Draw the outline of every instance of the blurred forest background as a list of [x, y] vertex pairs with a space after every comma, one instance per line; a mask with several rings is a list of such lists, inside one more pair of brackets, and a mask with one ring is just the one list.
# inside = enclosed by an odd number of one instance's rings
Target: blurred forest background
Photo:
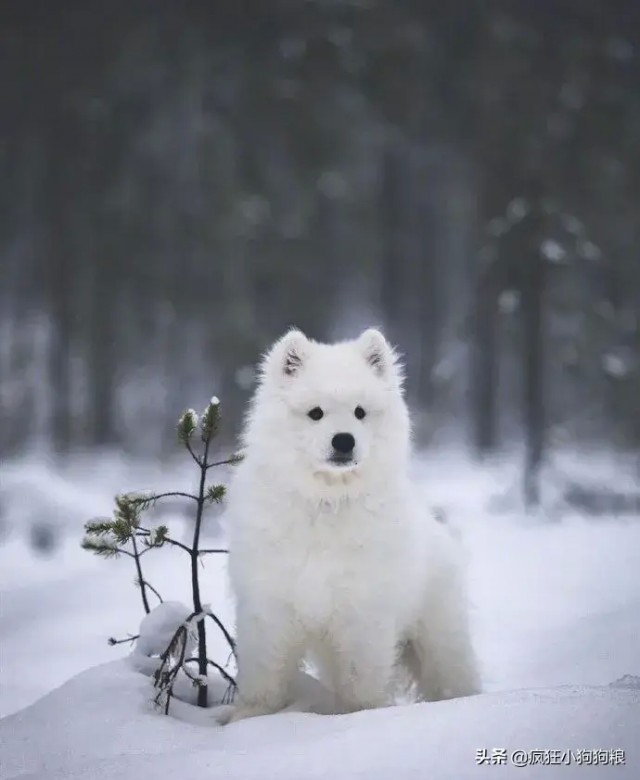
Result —
[[368, 324], [382, 325], [408, 358], [408, 390], [421, 445], [454, 439], [485, 455], [525, 441], [527, 499], [536, 502], [538, 467], [553, 446], [600, 446], [637, 456], [640, 443], [640, 2], [636, 0], [489, 0], [445, 3], [438, 0], [175, 0], [17, 0], [0, 6], [1, 95], [0, 200], [0, 458], [37, 446], [58, 453], [103, 446], [159, 458], [173, 447], [175, 419], [186, 405], [202, 405], [214, 393], [223, 400], [230, 438], [236, 432], [253, 382], [252, 366], [267, 345], [293, 323], [320, 340], [353, 335]]

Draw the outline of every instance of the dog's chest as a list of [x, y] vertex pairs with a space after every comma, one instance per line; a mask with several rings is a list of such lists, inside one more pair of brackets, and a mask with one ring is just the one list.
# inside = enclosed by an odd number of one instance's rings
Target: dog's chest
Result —
[[365, 509], [358, 514], [353, 511], [344, 517], [338, 512], [326, 515], [321, 512], [309, 522], [297, 528], [282, 549], [282, 564], [290, 569], [288, 597], [293, 605], [296, 615], [309, 629], [322, 630], [336, 614], [358, 613], [385, 588], [384, 563], [387, 545], [379, 528], [372, 524]]

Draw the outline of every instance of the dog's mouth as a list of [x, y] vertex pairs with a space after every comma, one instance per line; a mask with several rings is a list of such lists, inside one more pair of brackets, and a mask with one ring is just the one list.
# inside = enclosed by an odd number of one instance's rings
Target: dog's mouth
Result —
[[329, 463], [334, 466], [342, 467], [353, 466], [358, 465], [352, 455], [348, 455], [334, 454], [329, 459]]
[[316, 472], [317, 476], [321, 478], [329, 484], [341, 484], [354, 478], [358, 473], [359, 462], [352, 456], [347, 456], [339, 454], [334, 454], [326, 459], [323, 465], [318, 468]]

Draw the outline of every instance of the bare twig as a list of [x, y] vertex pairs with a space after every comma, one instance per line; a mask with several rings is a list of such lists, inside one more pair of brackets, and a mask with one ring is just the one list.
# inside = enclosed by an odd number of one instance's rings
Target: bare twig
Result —
[[[209, 659], [208, 663], [218, 669], [223, 677], [227, 680], [227, 686], [220, 702], [222, 704], [229, 704], [233, 702], [237, 688], [237, 686], [234, 679], [222, 668]], [[203, 685], [202, 679], [189, 671], [186, 665], [190, 662], [198, 662], [198, 658], [194, 658], [185, 660], [182, 669], [186, 676], [196, 685], [200, 687]]]
[[185, 445], [188, 451], [192, 458], [199, 467], [202, 468], [203, 462], [196, 454], [193, 450], [191, 443], [187, 441]]
[[147, 615], [151, 611], [150, 608], [147, 596], [146, 585], [143, 575], [140, 560], [140, 554], [138, 550], [135, 533], [133, 533], [131, 537], [133, 549], [133, 555], [137, 571], [139, 584], [144, 608]]
[[131, 643], [137, 640], [140, 635], [133, 635], [126, 638], [120, 639], [116, 639], [113, 637], [108, 638], [108, 644], [112, 646], [119, 645], [117, 644]]
[[201, 555], [208, 554], [228, 554], [228, 550], [220, 548], [221, 549], [201, 549], [197, 552]]
[[[227, 682], [235, 688], [237, 685], [235, 679], [225, 670], [223, 666], [209, 659], [207, 660], [208, 665], [213, 666]], [[198, 662], [199, 659], [196, 657], [191, 657], [193, 658], [186, 659], [184, 663], [186, 664], [191, 663]]]
[[[167, 536], [163, 538], [161, 545], [162, 544], [167, 544], [178, 547], [182, 549], [190, 555], [192, 554], [192, 549], [188, 546]], [[138, 535], [142, 536], [147, 537], [151, 535], [151, 530], [140, 526], [137, 530]], [[147, 549], [152, 549], [153, 545]], [[160, 545], [154, 545], [157, 546], [162, 546]], [[146, 552], [146, 550], [142, 552]]]
[[192, 549], [186, 545], [171, 538], [167, 537], [164, 541], [164, 543], [167, 543], [173, 546], [179, 547], [185, 551], [190, 555], [192, 554]]
[[[195, 611], [187, 619], [175, 632], [166, 649], [160, 656], [160, 663], [154, 674], [154, 686], [159, 690], [153, 702], [160, 706], [162, 695], [166, 695], [164, 712], [168, 715], [175, 680], [181, 668], [183, 668], [186, 651], [188, 626], [191, 619], [196, 615]], [[170, 666], [172, 656], [177, 656], [177, 662]]]
[[163, 603], [163, 600], [160, 594], [149, 582], [145, 580], [145, 583], [146, 587], [154, 593], [158, 599], [160, 603]]
[[223, 634], [230, 648], [234, 658], [237, 658], [236, 651], [236, 645], [234, 640], [218, 617], [213, 613], [213, 612], [209, 611], [205, 613], [216, 623], [219, 628]]

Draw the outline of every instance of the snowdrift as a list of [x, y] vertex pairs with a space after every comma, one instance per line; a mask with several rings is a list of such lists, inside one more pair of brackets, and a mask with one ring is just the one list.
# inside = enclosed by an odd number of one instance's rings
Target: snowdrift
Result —
[[[187, 778], [191, 780], [336, 780], [362, 778], [369, 780], [463, 780], [482, 777], [557, 777], [640, 778], [640, 679], [631, 676], [609, 686], [527, 690], [490, 694], [444, 702], [402, 706], [341, 716], [295, 711], [244, 721], [222, 728], [215, 722], [212, 711], [192, 713], [207, 716], [198, 724], [159, 714], [150, 706], [150, 681], [122, 659], [86, 671], [23, 711], [0, 720], [0, 748], [3, 780], [134, 780]], [[613, 765], [609, 762], [589, 767], [579, 763], [582, 750], [625, 750], [625, 764]], [[528, 761], [527, 750], [554, 751], [570, 763], [548, 763], [516, 767], [513, 762]], [[321, 691], [308, 684], [297, 709], [322, 708]], [[478, 763], [485, 749], [489, 760]], [[506, 762], [499, 757], [504, 749]]]

